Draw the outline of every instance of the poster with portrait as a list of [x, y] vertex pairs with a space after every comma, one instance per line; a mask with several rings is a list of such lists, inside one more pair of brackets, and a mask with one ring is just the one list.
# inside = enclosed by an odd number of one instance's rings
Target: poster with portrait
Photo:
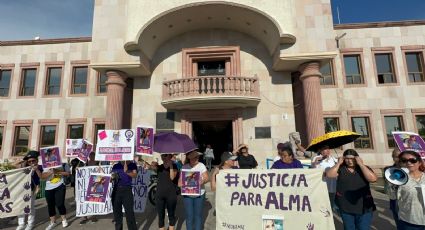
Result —
[[396, 143], [400, 150], [401, 151], [411, 150], [419, 153], [424, 160], [425, 156], [425, 143], [421, 136], [415, 133], [411, 132], [392, 132], [392, 134]]
[[62, 162], [59, 147], [55, 146], [51, 146], [51, 147], [40, 148], [40, 155], [43, 169], [48, 169], [62, 167]]
[[85, 203], [105, 203], [107, 199], [108, 191], [111, 178], [110, 174], [109, 174], [94, 173], [90, 175], [86, 190]]
[[262, 218], [262, 230], [284, 230], [284, 220], [282, 216], [275, 216], [263, 215]]
[[137, 134], [136, 143], [136, 154], [141, 155], [143, 155], [152, 156], [153, 152], [154, 132], [154, 131], [153, 127], [143, 125], [139, 125], [136, 129]]
[[87, 160], [89, 155], [93, 150], [93, 144], [90, 142], [84, 139], [66, 139], [66, 156], [70, 158], [76, 158], [85, 163]]
[[197, 196], [201, 195], [201, 184], [200, 186], [201, 178], [201, 173], [198, 171], [194, 171], [187, 169], [182, 169], [181, 173], [182, 183], [181, 194], [184, 195], [193, 195]]
[[99, 130], [97, 136], [98, 134], [98, 143], [97, 141], [95, 160], [98, 161], [121, 161], [126, 160], [130, 161], [133, 160], [135, 144], [135, 129], [122, 129], [120, 130]]

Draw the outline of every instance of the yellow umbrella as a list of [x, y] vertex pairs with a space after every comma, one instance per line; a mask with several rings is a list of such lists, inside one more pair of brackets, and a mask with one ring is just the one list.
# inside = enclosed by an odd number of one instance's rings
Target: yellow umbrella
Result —
[[326, 146], [327, 146], [332, 149], [337, 148], [345, 144], [352, 142], [362, 135], [359, 134], [351, 131], [343, 130], [339, 130], [341, 131], [336, 131], [327, 133], [321, 136], [314, 138], [309, 145], [306, 150], [309, 151], [313, 151], [317, 152], [321, 147]]

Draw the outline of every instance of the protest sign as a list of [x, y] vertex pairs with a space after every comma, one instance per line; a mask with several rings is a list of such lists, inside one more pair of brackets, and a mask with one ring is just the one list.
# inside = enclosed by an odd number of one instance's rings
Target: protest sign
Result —
[[415, 133], [411, 132], [392, 132], [392, 134], [396, 143], [400, 150], [400, 151], [404, 151], [409, 150], [417, 152], [421, 155], [422, 158], [425, 158], [425, 143], [421, 136]]
[[99, 130], [98, 135], [98, 142], [97, 142], [95, 159], [98, 161], [114, 161], [133, 160], [134, 152], [134, 147], [135, 143], [134, 141], [135, 137], [135, 133], [133, 129], [124, 129], [120, 130]]
[[148, 187], [150, 179], [150, 175], [149, 171], [140, 166], [138, 168], [138, 172], [137, 177], [133, 179], [132, 183], [134, 199], [134, 212], [139, 213], [140, 213], [144, 212], [146, 204], [148, 193]]
[[264, 225], [274, 224], [279, 225], [280, 229], [291, 229], [304, 230], [320, 229], [335, 230], [332, 212], [330, 205], [326, 183], [322, 180], [323, 170], [317, 169], [289, 169], [287, 170], [221, 170], [217, 176], [216, 205], [216, 225], [217, 229], [235, 229], [252, 230], [265, 229]]
[[201, 175], [199, 171], [193, 171], [189, 169], [182, 169], [181, 175], [182, 181], [181, 195], [194, 195], [198, 196], [201, 194], [200, 181]]
[[23, 168], [19, 169], [11, 170], [8, 171], [0, 172], [0, 218], [10, 217], [25, 214], [29, 214], [31, 211], [31, 194], [32, 196], [31, 187], [31, 172], [30, 168]]
[[136, 154], [141, 155], [143, 155], [152, 156], [153, 152], [154, 135], [154, 131], [153, 127], [147, 126], [137, 126], [136, 130], [137, 134], [136, 143]]
[[55, 146], [50, 147], [40, 148], [40, 156], [42, 161], [42, 165], [43, 169], [48, 169], [62, 167], [62, 162], [59, 147]]
[[93, 173], [89, 176], [88, 186], [86, 190], [85, 202], [88, 203], [105, 203], [105, 202], [107, 198], [111, 177], [109, 174]]
[[66, 139], [66, 156], [70, 158], [76, 158], [85, 163], [88, 159], [89, 153], [93, 151], [93, 144], [90, 142], [84, 139]]
[[103, 174], [110, 174], [111, 166], [90, 166], [87, 167], [76, 168], [75, 189], [76, 213], [77, 218], [78, 217], [96, 215], [105, 215], [113, 212], [112, 207], [111, 199], [112, 187], [111, 183], [108, 184], [108, 188], [105, 203], [99, 203], [85, 202], [86, 195], [88, 186], [89, 185], [90, 175], [102, 173]]

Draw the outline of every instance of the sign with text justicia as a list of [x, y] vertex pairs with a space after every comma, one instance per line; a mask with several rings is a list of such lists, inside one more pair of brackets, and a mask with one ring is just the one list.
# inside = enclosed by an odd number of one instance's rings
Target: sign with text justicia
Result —
[[217, 229], [238, 229], [243, 230], [276, 229], [319, 230], [323, 229], [330, 230], [335, 230], [333, 219], [332, 210], [330, 206], [326, 184], [322, 179], [323, 171], [319, 169], [299, 169], [277, 170], [236, 170], [222, 170], [217, 176], [217, 180], [216, 211], [217, 215], [216, 222]]

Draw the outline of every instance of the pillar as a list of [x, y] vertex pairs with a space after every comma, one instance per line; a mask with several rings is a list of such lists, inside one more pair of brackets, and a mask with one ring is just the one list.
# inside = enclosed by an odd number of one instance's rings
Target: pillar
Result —
[[106, 115], [106, 129], [117, 130], [122, 129], [123, 123], [124, 99], [124, 92], [126, 85], [125, 81], [127, 77], [126, 74], [120, 71], [112, 71], [106, 71], [107, 79], [106, 84], [107, 88], [107, 92]]

